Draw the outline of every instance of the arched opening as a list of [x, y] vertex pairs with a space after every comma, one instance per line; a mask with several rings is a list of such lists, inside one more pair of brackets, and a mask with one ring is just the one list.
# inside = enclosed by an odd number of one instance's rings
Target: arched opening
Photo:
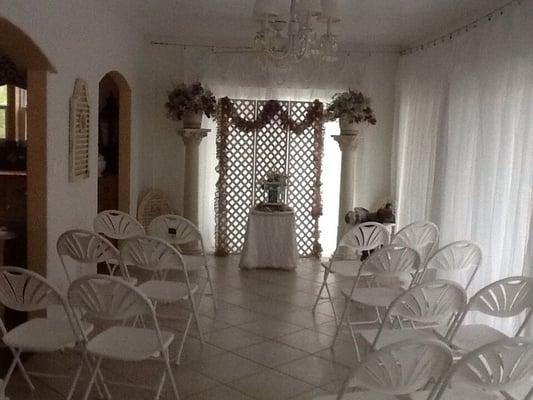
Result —
[[15, 68], [26, 87], [25, 112], [24, 120], [26, 135], [22, 138], [18, 138], [25, 149], [25, 168], [24, 175], [26, 221], [32, 221], [26, 224], [26, 267], [41, 274], [46, 275], [47, 255], [47, 72], [57, 72], [42, 51], [29, 36], [5, 18], [0, 18], [0, 55], [10, 61], [0, 64], [0, 85], [21, 86], [20, 80], [14, 83], [12, 71], [6, 71], [10, 66]]
[[99, 82], [99, 112], [98, 135], [99, 167], [98, 190], [98, 211], [109, 209], [118, 209], [125, 212], [130, 212], [130, 165], [131, 143], [131, 90], [125, 78], [118, 71], [110, 71]]

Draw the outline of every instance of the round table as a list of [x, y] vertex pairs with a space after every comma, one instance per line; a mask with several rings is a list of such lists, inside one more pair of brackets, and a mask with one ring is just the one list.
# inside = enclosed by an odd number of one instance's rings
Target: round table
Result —
[[298, 261], [298, 257], [295, 228], [295, 218], [294, 211], [283, 211], [265, 212], [252, 209], [249, 214], [247, 229], [239, 266], [243, 269], [268, 268], [273, 268], [289, 270], [295, 269]]

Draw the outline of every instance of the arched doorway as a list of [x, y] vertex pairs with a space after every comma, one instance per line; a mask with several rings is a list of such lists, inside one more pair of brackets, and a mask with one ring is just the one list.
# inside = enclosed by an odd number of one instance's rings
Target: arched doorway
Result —
[[130, 212], [130, 166], [131, 144], [131, 90], [124, 76], [115, 70], [104, 75], [99, 84], [99, 115], [98, 132], [99, 167], [98, 190], [98, 211], [109, 209], [118, 209], [125, 212]]
[[[47, 254], [47, 111], [47, 76], [48, 72], [56, 73], [55, 69], [41, 50], [30, 37], [9, 21], [0, 17], [0, 54], [11, 61], [25, 81], [27, 93], [27, 109], [26, 122], [27, 138], [25, 142], [26, 150], [26, 219], [32, 223], [26, 224], [27, 248], [27, 268], [46, 276]], [[2, 73], [2, 66], [0, 66], [0, 77], [5, 83], [9, 83], [9, 74]]]

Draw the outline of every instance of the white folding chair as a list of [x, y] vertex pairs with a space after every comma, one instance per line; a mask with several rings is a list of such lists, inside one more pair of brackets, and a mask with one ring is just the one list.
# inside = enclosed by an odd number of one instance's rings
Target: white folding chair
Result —
[[367, 355], [348, 377], [343, 384], [341, 390], [338, 394], [314, 398], [318, 400], [392, 400], [398, 399], [400, 395], [409, 395], [441, 380], [448, 370], [452, 362], [452, 357], [450, 351], [445, 344], [436, 340], [408, 340], [395, 343]]
[[[324, 268], [323, 281], [312, 308], [313, 314], [318, 304], [319, 300], [328, 299], [331, 305], [335, 319], [338, 323], [338, 319], [328, 284], [328, 278], [330, 274], [336, 274], [343, 277], [356, 277], [359, 273], [362, 263], [361, 258], [364, 252], [369, 252], [385, 245], [389, 244], [389, 233], [386, 227], [380, 223], [368, 222], [357, 225], [344, 234], [337, 246], [331, 258], [327, 261], [323, 261], [320, 265]], [[324, 289], [325, 289], [328, 297], [321, 297]], [[354, 255], [346, 256], [345, 252], [350, 252]]]
[[465, 316], [471, 312], [478, 312], [495, 318], [513, 318], [524, 314], [524, 319], [514, 334], [515, 338], [522, 335], [533, 313], [533, 278], [521, 276], [503, 278], [481, 289], [470, 299], [465, 311], [458, 320], [449, 340], [453, 347], [463, 352], [469, 352], [486, 344], [499, 340], [507, 338], [506, 334], [488, 325], [482, 324], [464, 324]]
[[[88, 335], [94, 327], [88, 322], [80, 322], [78, 326], [73, 320], [72, 313], [65, 298], [54, 286], [41, 276], [26, 269], [14, 267], [0, 267], [0, 301], [5, 307], [22, 312], [32, 312], [45, 310], [52, 305], [62, 307], [67, 318], [58, 319], [44, 318], [33, 318], [8, 331], [0, 318], [0, 329], [2, 333], [2, 340], [11, 351], [14, 357], [2, 384], [6, 387], [17, 365], [30, 389], [35, 390], [29, 375], [72, 379], [72, 377], [63, 375], [39, 372], [28, 372], [22, 364], [21, 357], [22, 352], [41, 353], [49, 353], [72, 349], [82, 342], [82, 335]], [[73, 387], [66, 398], [71, 399], [73, 394]], [[101, 396], [100, 388], [98, 384], [99, 395]]]
[[457, 280], [462, 280], [456, 276], [459, 273], [471, 270], [470, 275], [467, 279], [464, 287], [467, 291], [481, 264], [482, 258], [481, 248], [473, 242], [463, 240], [451, 243], [443, 247], [433, 254], [428, 260], [423, 272], [419, 277], [418, 282], [423, 280], [428, 281], [435, 279], [436, 277]]
[[[357, 274], [350, 289], [342, 291], [345, 302], [344, 308], [339, 321], [332, 345], [334, 345], [345, 319], [355, 342], [353, 325], [381, 323], [382, 319], [379, 311], [380, 307], [389, 307], [392, 302], [408, 288], [419, 271], [420, 265], [420, 258], [417, 252], [413, 249], [401, 246], [389, 245], [376, 250], [364, 261]], [[367, 321], [350, 321], [350, 308], [353, 303], [374, 307], [376, 314], [376, 319]], [[359, 287], [360, 281], [363, 276], [372, 276], [375, 281], [387, 281], [387, 287], [369, 287], [363, 288]]]
[[180, 252], [189, 272], [205, 271], [210, 290], [209, 294], [212, 298], [215, 309], [216, 309], [216, 300], [211, 277], [208, 265], [207, 255], [201, 233], [197, 227], [192, 222], [181, 216], [170, 214], [155, 217], [150, 224], [148, 230], [149, 235], [157, 237], [170, 243], [179, 250], [181, 246], [192, 243], [198, 242], [200, 246], [199, 254], [183, 254], [182, 250]]
[[[152, 278], [138, 285], [138, 289], [154, 302], [154, 305], [161, 304], [175, 304], [185, 301], [189, 303], [190, 309], [185, 328], [182, 336], [176, 361], [179, 365], [181, 355], [193, 318], [197, 327], [201, 343], [204, 343], [203, 335], [196, 303], [193, 295], [199, 291], [199, 284], [191, 282], [188, 272], [188, 268], [178, 251], [171, 245], [159, 238], [143, 236], [126, 241], [121, 251], [122, 259], [129, 265], [151, 272]], [[169, 273], [182, 273], [184, 281], [168, 278]], [[158, 314], [158, 317], [168, 319], [183, 319], [176, 316]]]
[[[68, 281], [70, 283], [76, 278], [84, 274], [83, 267], [93, 266], [99, 263], [104, 263], [110, 275], [114, 275], [118, 267], [123, 279], [135, 283], [135, 280], [130, 277], [127, 267], [122, 261], [118, 249], [105, 238], [95, 233], [89, 231], [78, 229], [67, 231], [58, 237], [57, 244], [57, 251]], [[78, 265], [69, 265], [68, 259], [69, 259]]]
[[[508, 338], [487, 344], [467, 354], [463, 358], [450, 368], [449, 372], [443, 378], [439, 384], [435, 386], [430, 395], [429, 400], [455, 400], [462, 399], [475, 400], [504, 399], [515, 398], [509, 396], [507, 392], [515, 392], [519, 387], [524, 386], [526, 391], [515, 400], [530, 400], [533, 393], [529, 386], [533, 381], [533, 338]], [[427, 399], [421, 392], [416, 399]]]
[[145, 235], [145, 228], [133, 217], [131, 215], [121, 211], [115, 210], [105, 210], [96, 215], [93, 221], [93, 228], [95, 232], [110, 239], [122, 240]]
[[436, 224], [429, 221], [417, 221], [405, 226], [392, 237], [391, 244], [393, 244], [413, 248], [419, 253], [421, 261], [421, 265], [425, 265], [431, 255], [435, 252], [438, 247], [439, 237], [439, 230]]
[[[164, 361], [164, 368], [162, 376], [156, 389], [155, 400], [159, 400], [166, 378], [170, 381], [175, 398], [179, 400], [178, 391], [169, 359], [169, 347], [174, 339], [174, 334], [160, 329], [153, 304], [148, 297], [132, 285], [119, 278], [105, 275], [94, 274], [84, 276], [74, 281], [68, 289], [68, 299], [70, 306], [83, 309], [86, 315], [93, 318], [116, 323], [118, 325], [107, 328], [90, 339], [84, 336], [85, 344], [82, 358], [86, 359], [89, 355], [95, 358], [95, 367], [91, 374], [83, 399], [88, 399], [98, 373], [102, 374], [101, 364], [104, 359], [122, 360], [128, 362], [139, 362], [156, 358]], [[152, 328], [142, 328], [125, 326], [126, 321], [142, 317], [150, 317]], [[127, 386], [146, 389], [151, 387], [123, 383]], [[76, 376], [76, 380], [81, 373], [84, 364], [80, 364]], [[80, 318], [76, 316], [76, 323], [81, 324]]]
[[[444, 280], [437, 280], [423, 283], [408, 290], [393, 301], [387, 311], [379, 328], [370, 330], [362, 330], [358, 332], [361, 338], [370, 344], [370, 352], [383, 346], [410, 338], [416, 337], [421, 338], [438, 338], [433, 329], [424, 327], [430, 325], [441, 325], [450, 326], [445, 334], [445, 339], [449, 336], [454, 325], [448, 325], [450, 318], [454, 320], [464, 311], [467, 301], [467, 295], [463, 288], [455, 282]], [[353, 334], [355, 348], [359, 355], [357, 339]]]

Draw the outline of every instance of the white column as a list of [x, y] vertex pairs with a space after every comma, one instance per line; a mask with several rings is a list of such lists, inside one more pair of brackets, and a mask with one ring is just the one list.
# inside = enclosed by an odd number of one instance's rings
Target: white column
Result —
[[206, 137], [210, 129], [179, 129], [178, 133], [182, 138], [185, 148], [185, 152], [184, 197], [183, 216], [198, 226], [198, 199], [199, 177], [199, 146], [203, 138]]
[[355, 183], [356, 177], [355, 173], [356, 157], [356, 150], [358, 146], [360, 138], [359, 133], [347, 134], [335, 135], [331, 136], [338, 142], [342, 154], [340, 192], [339, 197], [338, 231], [338, 241], [344, 232], [344, 228], [346, 224], [344, 218], [346, 213], [354, 208], [354, 203]]

